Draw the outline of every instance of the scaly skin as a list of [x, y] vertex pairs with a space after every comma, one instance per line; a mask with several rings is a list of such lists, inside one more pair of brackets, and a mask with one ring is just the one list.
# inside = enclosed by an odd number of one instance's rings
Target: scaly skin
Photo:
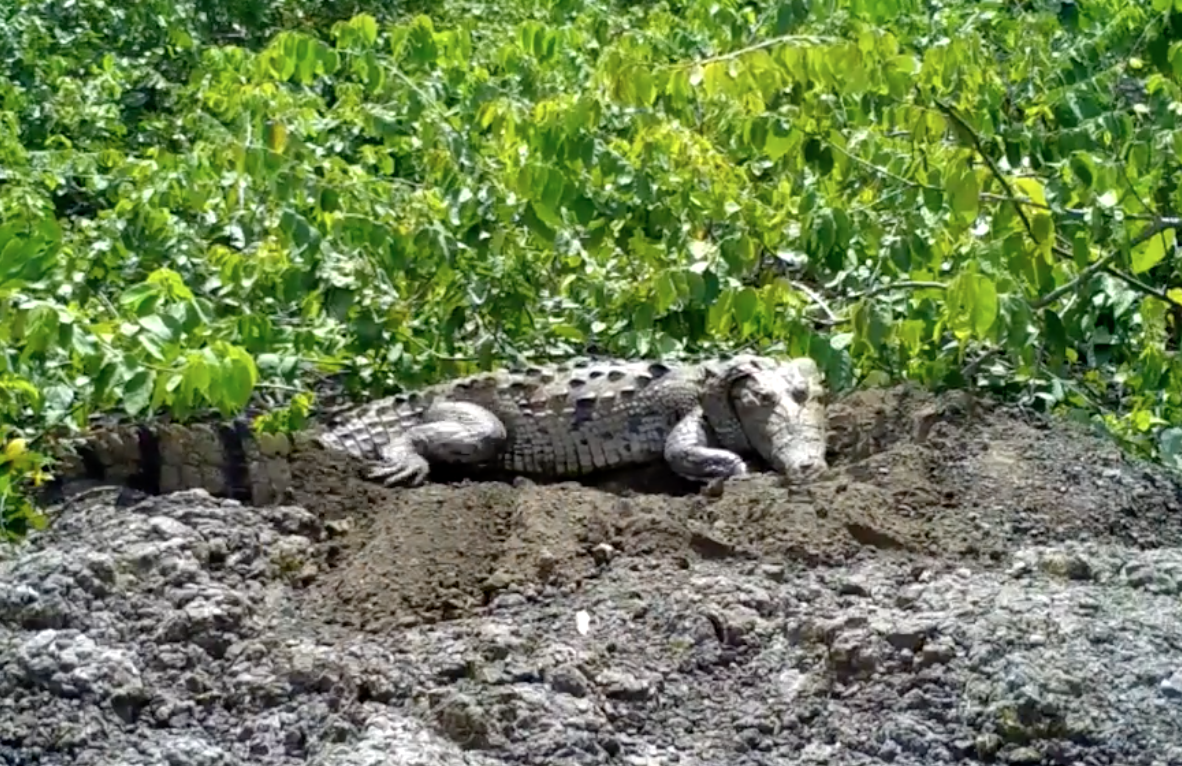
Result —
[[[241, 422], [225, 426], [123, 426], [96, 433], [90, 444], [90, 474], [97, 465], [106, 478], [127, 479], [136, 474], [158, 476], [151, 489], [166, 492], [195, 487], [257, 503], [274, 502], [291, 482], [287, 455], [295, 443], [310, 442], [357, 456], [369, 462], [368, 478], [388, 486], [414, 486], [426, 481], [431, 464], [477, 465], [548, 478], [578, 477], [604, 469], [641, 465], [664, 459], [676, 473], [694, 480], [713, 481], [747, 473], [744, 455], [758, 454], [784, 475], [806, 475], [825, 466], [825, 413], [821, 375], [809, 358], [783, 362], [749, 354], [701, 364], [667, 364], [643, 361], [602, 361], [574, 366], [505, 370], [469, 377], [354, 407], [334, 426], [285, 437], [254, 434]], [[66, 465], [65, 476], [82, 467]]]

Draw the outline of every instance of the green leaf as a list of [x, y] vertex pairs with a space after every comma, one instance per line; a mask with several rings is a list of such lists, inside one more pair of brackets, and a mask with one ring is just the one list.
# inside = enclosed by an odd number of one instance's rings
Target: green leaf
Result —
[[654, 285], [657, 299], [657, 306], [658, 312], [663, 312], [668, 310], [676, 301], [678, 297], [678, 290], [673, 278], [672, 272], [664, 272], [659, 276]]
[[568, 324], [551, 325], [550, 331], [559, 337], [581, 343], [586, 340], [586, 336], [578, 327]]
[[1037, 179], [1029, 177], [1017, 177], [1010, 180], [1015, 192], [1019, 198], [1026, 198], [1030, 200], [1038, 210], [1045, 210], [1047, 203], [1044, 186]]
[[629, 81], [632, 101], [642, 106], [650, 106], [656, 97], [657, 93], [653, 76], [647, 69], [633, 69]]
[[763, 150], [772, 161], [777, 161], [795, 148], [797, 141], [790, 129], [782, 120], [772, 120], [765, 136]]
[[125, 412], [133, 418], [139, 415], [148, 408], [156, 381], [155, 373], [147, 369], [140, 369], [122, 387], [122, 401]]
[[977, 337], [985, 339], [997, 320], [999, 307], [997, 291], [995, 283], [986, 276], [977, 274], [973, 277], [971, 285], [972, 295], [970, 315], [972, 328]]
[[225, 416], [246, 406], [249, 402], [258, 378], [258, 371], [249, 355], [243, 349], [235, 349], [234, 353], [228, 357], [222, 367], [221, 374], [216, 382], [214, 401]]
[[952, 209], [956, 215], [965, 220], [974, 220], [978, 214], [980, 189], [975, 171], [966, 167], [961, 173], [949, 177], [946, 187]]
[[1050, 215], [1044, 212], [1039, 212], [1030, 217], [1031, 225], [1035, 240], [1044, 250], [1052, 245], [1054, 240], [1054, 228], [1053, 221]]
[[1182, 428], [1171, 427], [1162, 430], [1158, 437], [1160, 451], [1163, 461], [1175, 469], [1182, 469]]
[[655, 312], [653, 306], [648, 303], [642, 303], [637, 305], [632, 313], [632, 326], [635, 330], [646, 331], [652, 328], [655, 318]]
[[522, 222], [535, 234], [548, 243], [553, 243], [557, 235], [555, 228], [546, 222], [545, 218], [552, 218], [552, 213], [543, 207], [540, 209], [531, 202], [527, 204], [521, 214]]
[[1090, 242], [1086, 232], [1078, 232], [1074, 237], [1072, 241], [1072, 249], [1073, 259], [1077, 267], [1082, 268], [1086, 267], [1091, 261]]
[[296, 64], [296, 72], [297, 80], [303, 84], [310, 84], [314, 77], [317, 60], [317, 51], [314, 40], [304, 35], [299, 35], [296, 39], [294, 51], [294, 57]]
[[688, 70], [683, 68], [674, 70], [670, 73], [665, 87], [667, 95], [671, 98], [676, 105], [683, 107], [689, 103], [693, 94]]
[[269, 120], [265, 127], [265, 141], [268, 147], [273, 151], [279, 153], [283, 152], [287, 143], [287, 131], [283, 123]]
[[54, 220], [48, 219], [29, 227], [15, 222], [0, 227], [0, 292], [17, 289], [29, 283], [40, 281], [48, 276], [56, 264], [57, 249], [60, 238], [60, 230]]
[[1061, 361], [1067, 348], [1068, 340], [1067, 331], [1059, 314], [1050, 308], [1043, 310], [1043, 321], [1045, 329], [1046, 350], [1049, 355]]
[[215, 358], [212, 363], [198, 356], [191, 358], [184, 368], [182, 374], [181, 396], [186, 404], [190, 405], [202, 399], [210, 399], [209, 391], [212, 378], [211, 371], [211, 365], [216, 371], [220, 366]]
[[767, 120], [761, 116], [747, 122], [745, 127], [747, 143], [751, 146], [758, 149], [764, 148], [767, 142], [768, 130]]
[[371, 45], [376, 42], [378, 30], [376, 18], [368, 14], [359, 14], [350, 20], [349, 25], [360, 33], [361, 38], [366, 44]]
[[147, 283], [140, 283], [127, 288], [119, 296], [119, 304], [139, 317], [156, 312], [156, 307], [160, 298], [160, 287]]
[[970, 272], [959, 275], [949, 284], [946, 295], [946, 310], [949, 323], [959, 337], [963, 339], [969, 336], [985, 339], [997, 320], [999, 304], [995, 283], [987, 276]]
[[1141, 274], [1152, 268], [1162, 261], [1168, 252], [1173, 250], [1175, 239], [1175, 229], [1171, 228], [1161, 232], [1132, 249], [1131, 258], [1131, 266], [1133, 274]]
[[165, 342], [175, 342], [179, 337], [178, 328], [174, 322], [168, 322], [164, 317], [157, 315], [149, 315], [139, 319], [139, 325], [156, 337], [158, 339]]
[[545, 168], [544, 181], [540, 189], [535, 188], [536, 195], [535, 199], [543, 204], [551, 211], [556, 211], [560, 209], [566, 186], [565, 178], [561, 172], [553, 168]]
[[740, 289], [734, 297], [734, 307], [735, 317], [741, 325], [748, 325], [754, 320], [758, 313], [759, 307], [759, 299], [758, 295], [754, 289], [748, 287]]
[[940, 210], [944, 203], [945, 194], [941, 189], [925, 186], [922, 191], [922, 196], [925, 207], [932, 212], [936, 212]]
[[823, 148], [822, 142], [817, 137], [811, 137], [806, 140], [803, 149], [803, 155], [806, 162], [815, 165], [820, 162]]
[[1071, 169], [1085, 189], [1091, 188], [1095, 178], [1093, 158], [1082, 152], [1073, 153], [1070, 161]]
[[[702, 82], [707, 96], [713, 97], [725, 94], [730, 89], [732, 81], [726, 65], [721, 62], [713, 62], [703, 66], [701, 74]], [[693, 76], [690, 81], [693, 82]]]
[[782, 36], [794, 30], [808, 15], [808, 6], [805, 0], [785, 0], [776, 9], [775, 29], [774, 34], [778, 36]]
[[712, 335], [722, 337], [729, 335], [731, 324], [734, 318], [733, 305], [733, 292], [728, 290], [719, 295], [717, 299], [710, 305], [708, 312], [708, 328]]
[[732, 273], [741, 273], [754, 264], [756, 256], [755, 243], [748, 235], [745, 234], [729, 238], [722, 243], [721, 252], [724, 259]]
[[912, 355], [916, 354], [922, 349], [923, 337], [926, 326], [924, 322], [920, 320], [905, 320], [897, 325], [894, 329], [895, 336]]

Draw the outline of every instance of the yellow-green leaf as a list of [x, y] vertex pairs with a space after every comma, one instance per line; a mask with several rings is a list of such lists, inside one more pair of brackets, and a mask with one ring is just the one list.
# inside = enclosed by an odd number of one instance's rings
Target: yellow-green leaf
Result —
[[378, 29], [376, 19], [372, 16], [368, 14], [359, 14], [350, 20], [350, 25], [359, 32], [364, 42], [371, 45], [376, 41]]
[[279, 153], [283, 152], [287, 142], [287, 130], [282, 122], [271, 121], [266, 124], [265, 139], [268, 147], [274, 152]]
[[747, 324], [755, 318], [759, 307], [759, 301], [758, 296], [754, 289], [748, 287], [742, 289], [735, 295], [734, 302], [735, 317], [742, 324]]
[[1036, 179], [1028, 177], [1018, 177], [1011, 180], [1016, 196], [1027, 198], [1039, 207], [1044, 208], [1047, 206], [1047, 202], [1043, 185]]
[[1159, 233], [1150, 239], [1133, 248], [1131, 255], [1132, 270], [1134, 274], [1139, 274], [1149, 270], [1162, 261], [1165, 257], [1167, 252], [1172, 249], [1175, 241], [1175, 230], [1171, 228]]
[[947, 188], [950, 198], [951, 207], [955, 213], [968, 220], [975, 219], [978, 211], [980, 190], [975, 171], [966, 167], [962, 173], [949, 176]]
[[998, 297], [995, 284], [989, 277], [979, 274], [974, 276], [971, 285], [972, 292], [970, 313], [972, 329], [978, 338], [984, 338], [995, 322], [998, 315]]
[[585, 334], [576, 326], [568, 324], [559, 324], [551, 327], [551, 331], [557, 336], [578, 342], [583, 342], [586, 338]]
[[16, 438], [6, 444], [4, 451], [4, 456], [7, 461], [14, 461], [24, 454], [27, 448], [27, 441], [22, 438]]

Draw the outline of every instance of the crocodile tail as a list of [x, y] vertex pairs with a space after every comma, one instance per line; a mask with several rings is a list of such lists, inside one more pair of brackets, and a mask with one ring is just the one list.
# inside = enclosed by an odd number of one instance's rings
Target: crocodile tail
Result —
[[284, 434], [255, 434], [245, 420], [236, 419], [225, 423], [211, 424], [123, 424], [97, 428], [76, 448], [76, 454], [63, 456], [54, 470], [61, 480], [84, 479], [121, 485], [150, 494], [162, 494], [191, 489], [203, 489], [212, 495], [234, 499], [250, 505], [264, 505], [279, 502], [291, 487], [292, 479], [290, 460], [295, 440]]

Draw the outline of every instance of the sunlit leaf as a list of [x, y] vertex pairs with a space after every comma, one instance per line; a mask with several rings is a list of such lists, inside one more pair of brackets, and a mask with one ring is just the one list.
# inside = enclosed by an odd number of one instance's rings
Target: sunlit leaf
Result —
[[1168, 252], [1172, 252], [1175, 240], [1175, 229], [1171, 228], [1163, 231], [1135, 247], [1131, 250], [1131, 266], [1134, 274], [1144, 273], [1158, 264], [1165, 258]]

